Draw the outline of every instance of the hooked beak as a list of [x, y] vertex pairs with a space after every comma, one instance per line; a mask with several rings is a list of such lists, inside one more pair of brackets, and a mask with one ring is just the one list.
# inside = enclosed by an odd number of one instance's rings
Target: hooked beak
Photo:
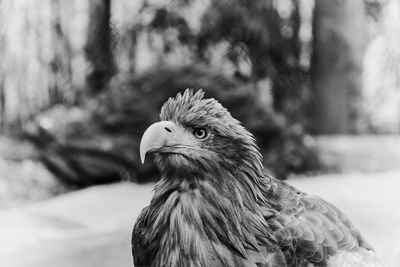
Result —
[[154, 151], [163, 147], [172, 141], [174, 134], [176, 126], [173, 122], [167, 121], [162, 121], [155, 123], [148, 127], [144, 133], [141, 140], [140, 145], [140, 156], [142, 164], [144, 164], [145, 160], [146, 153]]

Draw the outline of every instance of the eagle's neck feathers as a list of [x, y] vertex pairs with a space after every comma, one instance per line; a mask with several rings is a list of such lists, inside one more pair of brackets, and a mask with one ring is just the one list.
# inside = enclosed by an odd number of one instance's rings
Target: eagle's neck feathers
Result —
[[[238, 177], [238, 169], [235, 169], [235, 177], [229, 169], [217, 175], [205, 172], [202, 177], [163, 177], [156, 186], [153, 199], [150, 205], [151, 214], [149, 220], [151, 224], [149, 242], [157, 240], [159, 248], [163, 253], [157, 253], [158, 262], [166, 266], [208, 266], [212, 263], [218, 262], [224, 266], [231, 266], [236, 258], [225, 248], [229, 248], [237, 255], [241, 255], [240, 259], [247, 258], [246, 249], [259, 250], [259, 244], [263, 245], [263, 249], [274, 247], [272, 243], [276, 243], [263, 216], [261, 208], [257, 204], [262, 196], [260, 189], [249, 177], [254, 177], [254, 171], [248, 170], [239, 172], [241, 177]], [[221, 247], [222, 242], [225, 246]]]

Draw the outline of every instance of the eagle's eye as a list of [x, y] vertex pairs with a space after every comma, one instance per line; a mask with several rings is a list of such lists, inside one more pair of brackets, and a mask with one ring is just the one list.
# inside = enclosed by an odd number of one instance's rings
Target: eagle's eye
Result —
[[194, 136], [198, 139], [203, 139], [207, 137], [208, 135], [208, 131], [204, 128], [195, 128], [193, 131]]

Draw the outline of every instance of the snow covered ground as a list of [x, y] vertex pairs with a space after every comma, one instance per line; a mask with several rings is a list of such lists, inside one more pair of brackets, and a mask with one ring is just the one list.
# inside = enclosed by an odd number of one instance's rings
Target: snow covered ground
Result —
[[[95, 266], [100, 267], [112, 266], [119, 267], [132, 266], [130, 246], [130, 235], [133, 224], [140, 211], [150, 201], [152, 185], [139, 185], [126, 183], [104, 186], [98, 186], [70, 193], [48, 200], [22, 207], [0, 211], [0, 267], [48, 267], [52, 266], [65, 267]], [[361, 174], [331, 175], [290, 179], [290, 183], [310, 193], [322, 196], [336, 205], [350, 217], [368, 240], [376, 249], [378, 255], [387, 266], [397, 266], [400, 261], [400, 171], [392, 171], [372, 174]]]

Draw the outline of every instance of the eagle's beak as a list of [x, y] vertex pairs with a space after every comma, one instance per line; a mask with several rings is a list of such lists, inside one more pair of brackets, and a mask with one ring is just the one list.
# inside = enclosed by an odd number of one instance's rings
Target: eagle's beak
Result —
[[144, 133], [141, 140], [140, 145], [140, 156], [142, 164], [144, 164], [145, 160], [146, 153], [150, 151], [154, 151], [164, 146], [171, 141], [173, 135], [175, 131], [176, 126], [173, 122], [167, 121], [162, 121], [155, 123], [148, 127]]

